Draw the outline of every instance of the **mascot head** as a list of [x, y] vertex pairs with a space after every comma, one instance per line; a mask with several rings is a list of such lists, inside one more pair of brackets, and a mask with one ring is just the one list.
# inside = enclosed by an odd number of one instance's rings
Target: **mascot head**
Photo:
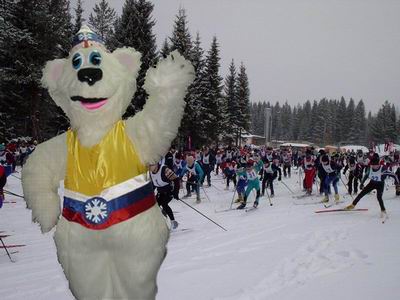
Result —
[[64, 59], [57, 59], [47, 62], [43, 72], [42, 83], [58, 106], [62, 108], [70, 120], [72, 129], [90, 131], [100, 128], [107, 128], [121, 118], [136, 91], [136, 79], [140, 66], [140, 54], [132, 48], [120, 48], [111, 53], [106, 48], [102, 40], [88, 26], [83, 26], [74, 38], [72, 47], [68, 57]]

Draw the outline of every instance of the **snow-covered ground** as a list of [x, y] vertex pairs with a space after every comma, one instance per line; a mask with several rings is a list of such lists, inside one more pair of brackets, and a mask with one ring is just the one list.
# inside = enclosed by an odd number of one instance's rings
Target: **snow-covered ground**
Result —
[[[400, 290], [399, 280], [400, 276], [400, 197], [394, 197], [394, 187], [389, 180], [389, 190], [383, 194], [390, 219], [383, 225], [379, 219], [379, 206], [373, 193], [359, 202], [359, 208], [368, 208], [368, 212], [347, 212], [315, 214], [315, 210], [322, 209], [321, 205], [295, 205], [293, 197], [283, 184], [275, 182], [276, 196], [271, 207], [267, 199], [263, 198], [258, 209], [248, 212], [235, 210], [219, 213], [214, 211], [230, 207], [233, 190], [225, 192], [222, 179], [214, 176], [213, 186], [202, 190], [203, 203], [196, 205], [191, 198], [188, 202], [226, 228], [227, 232], [216, 226], [182, 203], [174, 200], [172, 205], [181, 227], [189, 230], [172, 232], [168, 247], [168, 254], [158, 276], [159, 292], [157, 298], [162, 300], [211, 299], [274, 299], [278, 300], [293, 299], [319, 300], [372, 299], [399, 300]], [[51, 233], [42, 235], [37, 225], [31, 223], [30, 211], [26, 209], [23, 199], [7, 195], [7, 200], [17, 203], [5, 203], [0, 212], [0, 230], [12, 235], [4, 240], [9, 244], [27, 244], [12, 255], [16, 263], [10, 262], [4, 251], [0, 248], [0, 299], [73, 299], [61, 268], [57, 261], [56, 252]], [[16, 173], [10, 176], [6, 189], [19, 194], [23, 191]], [[290, 179], [283, 180], [297, 194], [301, 194], [298, 175], [294, 173]], [[345, 188], [341, 184], [340, 192], [347, 204], [351, 199], [349, 195], [345, 195]], [[250, 202], [255, 198], [251, 195]]]

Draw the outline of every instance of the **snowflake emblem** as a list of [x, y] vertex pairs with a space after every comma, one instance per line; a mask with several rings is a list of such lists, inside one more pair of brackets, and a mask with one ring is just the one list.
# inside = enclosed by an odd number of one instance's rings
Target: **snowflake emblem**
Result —
[[104, 199], [99, 197], [95, 197], [90, 199], [86, 201], [85, 208], [85, 218], [90, 222], [96, 224], [100, 224], [104, 222], [108, 219], [109, 214], [108, 210], [107, 201]]

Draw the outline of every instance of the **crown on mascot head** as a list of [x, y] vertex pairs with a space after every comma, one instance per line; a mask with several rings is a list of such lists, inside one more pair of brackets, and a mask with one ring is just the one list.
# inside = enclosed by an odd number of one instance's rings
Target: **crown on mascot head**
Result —
[[83, 25], [74, 37], [72, 43], [72, 48], [78, 47], [81, 48], [87, 48], [91, 46], [99, 46], [105, 49], [106, 51], [106, 48], [104, 42], [99, 35], [98, 35], [90, 29], [87, 25]]

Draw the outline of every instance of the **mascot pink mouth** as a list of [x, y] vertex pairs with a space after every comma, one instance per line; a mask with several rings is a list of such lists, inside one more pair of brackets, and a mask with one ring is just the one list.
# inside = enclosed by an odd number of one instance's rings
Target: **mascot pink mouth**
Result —
[[72, 102], [73, 101], [79, 101], [83, 107], [89, 110], [93, 110], [97, 109], [101, 107], [107, 102], [107, 98], [86, 98], [79, 96], [75, 96], [71, 97]]

